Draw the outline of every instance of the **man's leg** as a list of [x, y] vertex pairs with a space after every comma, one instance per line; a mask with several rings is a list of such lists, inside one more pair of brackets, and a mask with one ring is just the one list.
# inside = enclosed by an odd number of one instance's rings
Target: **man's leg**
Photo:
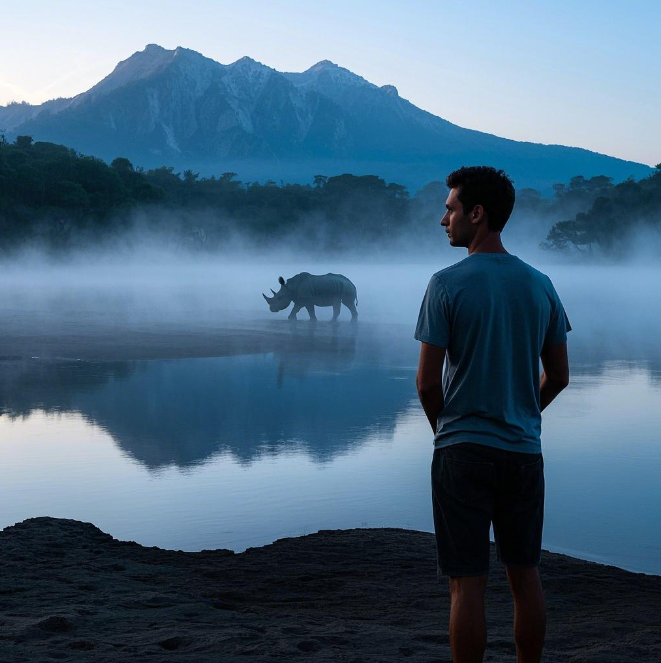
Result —
[[515, 604], [515, 616], [514, 633], [517, 651], [518, 663], [539, 663], [542, 653], [546, 623], [546, 616], [541, 583], [537, 566], [540, 562], [544, 508], [544, 486], [543, 459], [541, 454], [508, 453], [507, 469], [497, 497], [493, 523], [495, 536], [500, 558], [507, 568], [507, 574]]
[[514, 600], [515, 607], [514, 626], [514, 634], [517, 652], [517, 663], [539, 663], [541, 660], [546, 627], [546, 612], [539, 572], [537, 566], [532, 568], [507, 566], [507, 575]]
[[450, 640], [454, 663], [482, 663], [486, 642], [486, 622], [484, 612], [484, 596], [487, 583], [490, 553], [489, 532], [493, 507], [494, 455], [498, 456], [501, 450], [493, 450], [476, 444], [462, 443], [435, 450], [432, 466], [432, 498], [439, 571], [450, 578], [451, 609], [450, 614]]
[[453, 659], [453, 663], [482, 663], [486, 644], [487, 634], [484, 607], [484, 597], [488, 575], [472, 577], [450, 577], [451, 610], [450, 615], [450, 641]]

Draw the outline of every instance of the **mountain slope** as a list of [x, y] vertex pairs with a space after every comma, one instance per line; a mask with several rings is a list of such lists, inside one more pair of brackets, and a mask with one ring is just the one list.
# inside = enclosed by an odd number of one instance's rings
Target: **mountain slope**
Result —
[[301, 73], [282, 73], [246, 57], [226, 66], [183, 47], [171, 51], [152, 44], [118, 64], [112, 73], [89, 90], [71, 99], [59, 99], [37, 106], [15, 104], [0, 108], [0, 127], [11, 137], [21, 134], [67, 145], [108, 160], [125, 155], [137, 165], [148, 167], [167, 164], [216, 174], [232, 170], [244, 178], [308, 181], [316, 174], [372, 173], [416, 188], [433, 179], [442, 179], [447, 171], [467, 163], [486, 163], [507, 169], [518, 186], [548, 187], [555, 181], [566, 181], [577, 173], [587, 177], [602, 173], [618, 180], [646, 175], [650, 168], [576, 148], [517, 142], [460, 127], [420, 109], [401, 97], [393, 86], [378, 87], [351, 72], [326, 60]]

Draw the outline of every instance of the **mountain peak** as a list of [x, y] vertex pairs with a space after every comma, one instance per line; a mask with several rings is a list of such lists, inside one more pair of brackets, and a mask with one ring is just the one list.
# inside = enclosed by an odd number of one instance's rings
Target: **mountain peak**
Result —
[[322, 60], [311, 67], [304, 73], [311, 72], [317, 72], [328, 69], [340, 69], [339, 65], [336, 64], [329, 60]]
[[172, 61], [175, 51], [170, 51], [156, 44], [148, 44], [143, 51], [137, 51], [124, 61], [119, 62], [111, 73], [94, 86], [87, 92], [82, 94], [88, 98], [103, 95], [141, 79], [147, 78], [163, 68]]
[[338, 65], [329, 60], [323, 60], [301, 73], [292, 73], [284, 74], [296, 85], [317, 85], [321, 83], [329, 85], [341, 84], [354, 86], [357, 85], [372, 85], [362, 77], [345, 68]]
[[201, 57], [205, 57], [195, 51], [181, 46], [177, 46], [173, 52], [173, 57], [185, 55], [191, 55]]
[[265, 65], [253, 59], [248, 56], [243, 56], [238, 60], [231, 64], [230, 67], [246, 68], [253, 69], [270, 68]]
[[[141, 51], [137, 51], [125, 60], [120, 62], [111, 73], [88, 91], [80, 95], [73, 101], [75, 105], [107, 94], [115, 90], [151, 77], [163, 71], [173, 64], [183, 65], [187, 71], [198, 71], [207, 72], [216, 68], [223, 68], [220, 64], [202, 55], [196, 51], [179, 46], [173, 50], [169, 50], [157, 44], [149, 44]], [[195, 78], [200, 78], [200, 74], [196, 74]], [[201, 77], [205, 77], [204, 72]]]

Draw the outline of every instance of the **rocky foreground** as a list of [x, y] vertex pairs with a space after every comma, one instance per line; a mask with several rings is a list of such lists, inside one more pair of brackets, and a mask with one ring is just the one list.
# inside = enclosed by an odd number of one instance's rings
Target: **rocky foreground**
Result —
[[[87, 522], [37, 517], [0, 531], [0, 659], [1, 663], [53, 661], [166, 661], [217, 662], [293, 660], [364, 662], [415, 661], [451, 662], [447, 633], [448, 593], [446, 584], [436, 581], [434, 541], [429, 533], [391, 529], [329, 531], [283, 540], [238, 554], [224, 550], [189, 553], [151, 548], [116, 540]], [[545, 662], [626, 662], [661, 661], [661, 577], [638, 574], [545, 552], [541, 569], [547, 596], [549, 622]], [[511, 630], [512, 608], [504, 573], [494, 556], [487, 602], [489, 633], [486, 661], [515, 661]]]

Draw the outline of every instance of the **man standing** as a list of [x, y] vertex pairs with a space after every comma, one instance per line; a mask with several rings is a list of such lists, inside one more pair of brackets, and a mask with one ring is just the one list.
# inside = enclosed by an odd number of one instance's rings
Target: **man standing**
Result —
[[[538, 569], [541, 553], [544, 498], [544, 481], [540, 439], [542, 411], [569, 382], [566, 335], [571, 328], [559, 298], [549, 278], [504, 250], [500, 234], [512, 211], [516, 193], [505, 172], [482, 166], [464, 167], [450, 174], [446, 181], [450, 190], [441, 224], [446, 230], [451, 246], [468, 248], [468, 258], [433, 275], [422, 304], [414, 338], [422, 342], [416, 383], [420, 400], [434, 432], [435, 449], [432, 466], [432, 495], [439, 573], [449, 576], [451, 601], [450, 618], [450, 641], [454, 663], [482, 662], [486, 643], [484, 597], [489, 567], [489, 531], [492, 523], [499, 557], [505, 565], [515, 605], [514, 630], [518, 663], [540, 662], [546, 627], [545, 607]], [[544, 372], [539, 377], [539, 358]]]

